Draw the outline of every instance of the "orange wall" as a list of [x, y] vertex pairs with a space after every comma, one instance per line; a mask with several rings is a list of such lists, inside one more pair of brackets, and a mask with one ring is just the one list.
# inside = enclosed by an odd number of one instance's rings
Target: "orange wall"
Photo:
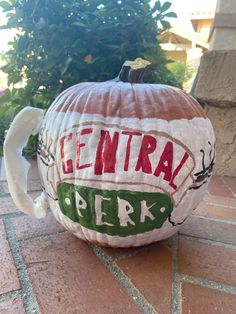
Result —
[[187, 56], [186, 52], [184, 51], [165, 51], [167, 59], [173, 60], [174, 61], [178, 61], [176, 60], [186, 62]]
[[202, 37], [206, 40], [208, 40], [209, 35], [211, 26], [213, 22], [213, 19], [207, 19], [203, 20], [193, 20], [193, 24], [197, 33], [201, 34]]

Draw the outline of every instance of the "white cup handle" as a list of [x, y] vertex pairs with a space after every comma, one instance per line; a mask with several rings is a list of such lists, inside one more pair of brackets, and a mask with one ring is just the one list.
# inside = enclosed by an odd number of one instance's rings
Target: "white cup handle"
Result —
[[48, 205], [47, 202], [47, 198], [44, 192], [34, 201], [27, 193], [27, 178], [30, 164], [22, 155], [22, 151], [25, 146], [30, 135], [34, 135], [38, 133], [40, 129], [43, 120], [44, 114], [43, 110], [31, 107], [26, 107], [18, 113], [14, 119], [8, 131], [4, 143], [4, 160], [7, 179], [10, 193], [17, 207], [26, 214], [39, 218], [43, 218], [46, 214]]

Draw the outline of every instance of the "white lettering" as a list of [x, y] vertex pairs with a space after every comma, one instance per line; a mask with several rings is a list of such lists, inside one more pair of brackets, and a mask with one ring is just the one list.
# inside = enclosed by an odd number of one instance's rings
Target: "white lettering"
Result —
[[156, 203], [155, 203], [148, 207], [146, 201], [142, 200], [144, 201], [141, 201], [141, 213], [140, 220], [143, 224], [145, 221], [146, 217], [151, 218], [149, 219], [154, 220], [155, 218], [151, 212], [148, 210], [153, 207]]
[[109, 201], [112, 199], [110, 198], [105, 198], [100, 195], [95, 195], [95, 204], [96, 220], [96, 225], [100, 225], [115, 226], [112, 224], [108, 223], [102, 220], [103, 216], [106, 216], [106, 213], [102, 212], [102, 203], [104, 200]]
[[76, 206], [77, 212], [80, 217], [84, 217], [83, 216], [80, 211], [80, 209], [86, 209], [87, 207], [87, 203], [81, 196], [77, 190], [75, 194], [76, 202]]
[[135, 224], [128, 215], [134, 212], [134, 209], [129, 202], [125, 200], [118, 197], [118, 216], [120, 221], [120, 225], [124, 227], [126, 227], [128, 224], [129, 222], [131, 225], [135, 225]]

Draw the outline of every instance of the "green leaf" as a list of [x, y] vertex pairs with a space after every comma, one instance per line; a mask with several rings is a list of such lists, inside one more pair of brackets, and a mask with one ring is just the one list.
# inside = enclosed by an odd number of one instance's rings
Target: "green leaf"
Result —
[[167, 21], [162, 20], [161, 23], [164, 29], [170, 29], [171, 28], [171, 24]]
[[153, 13], [157, 11], [161, 11], [161, 4], [159, 0], [155, 3], [155, 4], [152, 10], [152, 14]]
[[68, 69], [70, 64], [72, 61], [71, 55], [70, 57], [69, 55], [66, 59], [66, 60], [62, 68], [61, 69], [61, 75], [64, 75], [67, 70]]
[[154, 47], [154, 43], [147, 42], [144, 37], [143, 40], [143, 46], [146, 48], [153, 48]]
[[7, 103], [11, 101], [11, 93], [9, 89], [6, 89], [5, 93], [1, 96], [0, 97], [0, 105], [1, 107], [5, 105], [5, 103]]
[[[0, 7], [5, 6], [9, 18], [8, 25], [3, 25], [2, 28], [10, 28], [21, 29], [20, 34], [16, 34], [9, 50], [5, 55], [7, 65], [1, 68], [8, 74], [9, 83], [19, 81], [21, 69], [25, 71], [27, 78], [27, 87], [20, 91], [12, 91], [7, 104], [17, 104], [15, 111], [27, 105], [38, 106], [47, 109], [49, 105], [61, 91], [78, 82], [99, 81], [106, 81], [116, 76], [125, 60], [133, 60], [138, 56], [147, 56], [159, 69], [149, 77], [149, 82], [155, 83], [174, 84], [172, 75], [166, 67], [166, 59], [156, 38], [157, 32], [157, 24], [163, 23], [163, 27], [171, 27], [165, 20], [175, 15], [168, 10], [171, 0], [156, 1], [152, 9], [148, 0], [139, 0], [111, 1], [91, 0], [87, 1], [65, 0], [40, 1], [36, 0], [0, 0]], [[89, 54], [93, 56], [90, 66], [84, 62], [84, 57]], [[72, 63], [68, 57], [74, 58]], [[102, 3], [102, 9], [97, 7]]]
[[162, 6], [161, 5], [161, 10], [160, 10], [162, 13], [168, 10], [172, 5], [172, 3], [170, 2], [164, 2]]
[[0, 8], [1, 6], [4, 12], [9, 11], [13, 9], [12, 5], [8, 2], [6, 1], [0, 1]]
[[166, 17], [177, 18], [177, 14], [174, 12], [169, 12], [164, 15]]
[[10, 79], [11, 83], [15, 84], [20, 82], [22, 78], [20, 74], [18, 74], [14, 73], [16, 74], [12, 75]]
[[9, 28], [8, 25], [1, 25], [0, 28], [0, 30], [4, 30]]
[[106, 44], [105, 46], [111, 49], [117, 50], [115, 49], [120, 49], [120, 46], [112, 44]]
[[7, 104], [3, 106], [0, 106], [0, 115], [2, 115], [9, 111], [11, 108], [12, 110], [12, 104]]
[[6, 13], [6, 15], [7, 18], [12, 18], [16, 17], [16, 13], [14, 12], [10, 12]]
[[72, 25], [81, 27], [86, 28], [87, 28], [87, 25], [81, 22], [77, 21], [77, 22], [72, 23]]
[[15, 105], [13, 109], [14, 109], [14, 116], [20, 112], [23, 108], [23, 106], [19, 105]]

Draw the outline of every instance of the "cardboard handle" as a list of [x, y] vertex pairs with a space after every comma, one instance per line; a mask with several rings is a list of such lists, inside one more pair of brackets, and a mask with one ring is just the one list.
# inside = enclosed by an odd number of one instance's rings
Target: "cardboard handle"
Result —
[[6, 171], [6, 175], [10, 193], [16, 205], [19, 209], [27, 214], [37, 218], [43, 218], [46, 214], [48, 205], [46, 196], [44, 192], [34, 201], [27, 193], [27, 178], [30, 165], [28, 161], [22, 156], [22, 151], [25, 146], [30, 135], [34, 135], [38, 133], [40, 129], [43, 120], [44, 114], [43, 110], [31, 107], [26, 107], [18, 113], [14, 119], [7, 133], [4, 143], [4, 160]]

